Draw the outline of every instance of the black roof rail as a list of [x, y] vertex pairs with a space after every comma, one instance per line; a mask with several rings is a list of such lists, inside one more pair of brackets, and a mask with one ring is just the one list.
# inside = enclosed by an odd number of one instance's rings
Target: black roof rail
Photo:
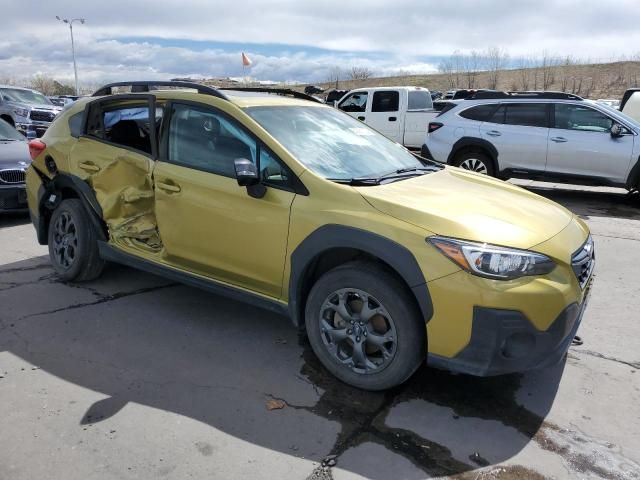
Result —
[[216, 88], [192, 82], [180, 81], [126, 81], [122, 82], [117, 82], [108, 84], [103, 86], [91, 95], [96, 96], [112, 95], [112, 87], [118, 87], [131, 86], [131, 93], [148, 92], [152, 90], [152, 87], [171, 87], [195, 89], [199, 93], [214, 96], [225, 100], [229, 100], [228, 97], [221, 92]]
[[225, 87], [219, 89], [221, 90], [232, 91], [249, 92], [270, 93], [282, 95], [290, 95], [295, 98], [307, 100], [319, 103], [323, 103], [322, 101], [310, 95], [305, 94], [291, 89], [281, 88], [255, 87]]
[[516, 99], [520, 98], [543, 99], [553, 99], [576, 100], [583, 100], [583, 98], [574, 94], [554, 91], [510, 91], [506, 92], [502, 91], [485, 91], [483, 92], [479, 91], [468, 97], [464, 100], [498, 99]]

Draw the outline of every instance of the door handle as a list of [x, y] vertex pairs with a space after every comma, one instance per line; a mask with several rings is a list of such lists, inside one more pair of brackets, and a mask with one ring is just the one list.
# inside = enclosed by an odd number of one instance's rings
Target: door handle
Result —
[[96, 172], [100, 171], [100, 167], [90, 162], [82, 162], [78, 164], [78, 167], [84, 170], [92, 172]]
[[363, 121], [365, 120], [365, 117], [363, 116], [358, 116], [357, 119]]
[[487, 135], [495, 137], [497, 136], [501, 136], [501, 132], [495, 130], [491, 130], [491, 131], [486, 132]]
[[392, 122], [394, 122], [398, 119], [395, 117], [389, 117], [388, 120]]
[[566, 138], [562, 137], [553, 137], [550, 139], [554, 142], [559, 143], [564, 143], [568, 141]]
[[181, 191], [180, 185], [170, 184], [171, 183], [156, 182], [156, 186], [161, 189], [167, 192], [172, 193], [177, 193]]

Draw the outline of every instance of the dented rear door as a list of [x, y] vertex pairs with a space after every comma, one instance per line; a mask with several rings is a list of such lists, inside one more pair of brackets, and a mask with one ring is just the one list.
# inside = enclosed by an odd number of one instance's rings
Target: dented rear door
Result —
[[152, 173], [157, 150], [157, 120], [154, 97], [150, 95], [122, 95], [89, 103], [86, 110], [84, 133], [72, 148], [70, 156], [70, 172], [88, 183], [92, 188], [103, 211], [103, 218], [107, 225], [111, 242], [123, 247], [134, 247], [152, 251], [159, 251], [161, 247], [154, 211]]

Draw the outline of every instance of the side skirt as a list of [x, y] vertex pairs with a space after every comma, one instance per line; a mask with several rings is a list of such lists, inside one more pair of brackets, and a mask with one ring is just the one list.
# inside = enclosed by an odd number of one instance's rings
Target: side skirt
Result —
[[207, 279], [184, 272], [149, 261], [124, 252], [100, 240], [98, 244], [100, 256], [105, 260], [125, 265], [188, 285], [208, 291], [218, 295], [242, 302], [286, 316], [290, 315], [287, 305], [238, 288], [232, 287], [213, 280]]

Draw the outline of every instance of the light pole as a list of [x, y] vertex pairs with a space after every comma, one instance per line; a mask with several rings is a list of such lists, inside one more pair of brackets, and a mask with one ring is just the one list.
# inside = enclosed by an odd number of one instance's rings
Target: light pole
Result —
[[74, 43], [73, 32], [73, 22], [79, 21], [82, 24], [86, 23], [84, 18], [79, 18], [68, 20], [70, 19], [63, 19], [56, 15], [57, 20], [69, 25], [71, 38], [72, 53], [74, 70], [75, 85], [75, 89], [76, 95], [79, 95], [78, 84], [77, 68], [76, 64]]

